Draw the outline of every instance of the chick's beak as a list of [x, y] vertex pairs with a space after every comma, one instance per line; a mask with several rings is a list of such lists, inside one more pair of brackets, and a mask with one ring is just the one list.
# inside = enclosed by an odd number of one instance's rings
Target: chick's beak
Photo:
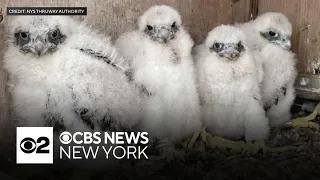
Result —
[[289, 50], [291, 49], [291, 40], [283, 40], [281, 44], [280, 44], [284, 49]]
[[221, 56], [222, 56], [230, 60], [236, 60], [240, 55], [240, 53], [234, 46], [230, 46], [226, 48], [219, 53], [220, 55]]
[[168, 42], [170, 34], [168, 29], [164, 28], [162, 28], [159, 33], [160, 38], [161, 38], [165, 43]]
[[39, 56], [44, 53], [45, 45], [45, 43], [42, 37], [40, 36], [38, 36], [35, 40], [33, 48], [34, 49], [34, 53], [38, 55]]

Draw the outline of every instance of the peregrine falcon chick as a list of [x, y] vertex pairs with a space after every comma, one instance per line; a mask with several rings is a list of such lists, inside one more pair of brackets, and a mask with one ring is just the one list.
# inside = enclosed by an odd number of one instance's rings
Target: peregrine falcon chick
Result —
[[204, 43], [195, 48], [195, 55], [197, 71], [200, 97], [203, 103], [202, 107], [203, 121], [204, 125], [211, 134], [237, 140], [244, 136], [246, 141], [249, 142], [252, 140], [263, 140], [267, 139], [269, 131], [268, 120], [265, 116], [265, 113], [262, 106], [259, 88], [259, 76], [254, 56], [246, 45], [245, 37], [241, 30], [235, 27], [227, 25], [221, 25], [212, 30], [208, 35]]
[[295, 66], [296, 62], [295, 54], [290, 51], [291, 45], [292, 26], [287, 17], [280, 13], [270, 12], [272, 13], [266, 13], [259, 16], [254, 20], [238, 26], [245, 32], [249, 47], [255, 50], [260, 55], [263, 66], [264, 77], [261, 85], [262, 101], [268, 117], [270, 120], [270, 126], [275, 127], [280, 127], [291, 120], [291, 116], [290, 109], [295, 98], [294, 82], [297, 74]]
[[128, 60], [133, 73], [133, 81], [141, 87], [141, 93], [149, 95], [144, 104], [144, 119], [139, 129], [146, 131], [153, 137], [167, 140], [173, 144], [189, 136], [201, 128], [199, 99], [196, 88], [194, 66], [191, 54], [191, 49], [194, 43], [184, 28], [179, 13], [171, 7], [164, 5], [155, 5], [150, 8], [139, 18], [138, 25], [138, 30], [123, 34], [116, 42], [123, 56]]
[[[141, 97], [135, 85], [129, 82], [124, 72], [128, 69], [126, 62], [117, 52], [108, 38], [93, 31], [89, 28], [69, 17], [63, 16], [19, 16], [14, 18], [9, 23], [9, 40], [8, 49], [5, 54], [4, 65], [10, 75], [11, 92], [14, 115], [18, 118], [20, 126], [52, 126], [57, 123], [63, 125], [67, 131], [73, 132], [78, 131], [107, 131], [120, 130], [124, 127], [129, 129], [139, 123], [140, 118], [140, 107]], [[101, 58], [95, 57], [95, 52], [103, 56]]]

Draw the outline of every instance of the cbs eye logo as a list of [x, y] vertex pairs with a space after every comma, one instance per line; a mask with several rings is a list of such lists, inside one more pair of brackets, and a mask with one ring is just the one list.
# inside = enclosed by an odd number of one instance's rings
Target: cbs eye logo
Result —
[[59, 137], [61, 143], [64, 144], [68, 144], [72, 141], [72, 137], [71, 133], [64, 131], [66, 132], [62, 132]]
[[43, 137], [39, 137], [36, 141], [33, 139], [29, 137], [25, 138], [21, 141], [20, 146], [21, 151], [28, 154], [33, 153], [36, 149], [36, 153], [49, 153], [49, 150], [43, 148], [49, 147], [50, 142], [49, 138], [45, 137], [41, 136]]

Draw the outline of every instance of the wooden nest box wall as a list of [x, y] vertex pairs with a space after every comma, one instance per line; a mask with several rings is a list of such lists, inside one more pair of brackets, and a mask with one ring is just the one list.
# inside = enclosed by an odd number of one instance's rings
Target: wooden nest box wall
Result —
[[[319, 18], [320, 0], [116, 0], [95, 0], [91, 1], [83, 0], [31, 0], [27, 1], [23, 0], [2, 0], [0, 3], [2, 9], [3, 21], [0, 15], [0, 65], [2, 68], [2, 61], [5, 48], [5, 29], [7, 17], [6, 14], [6, 7], [45, 6], [80, 7], [88, 7], [88, 15], [83, 19], [88, 21], [95, 28], [112, 37], [112, 40], [116, 39], [119, 35], [136, 27], [136, 21], [139, 16], [152, 5], [159, 4], [164, 4], [169, 5], [177, 9], [181, 13], [185, 27], [190, 33], [196, 44], [200, 43], [211, 29], [220, 24], [240, 23], [245, 22], [255, 17], [259, 14], [271, 11], [281, 12], [287, 16], [293, 25], [292, 49], [297, 55], [298, 61], [297, 66], [298, 72], [303, 76], [298, 78], [297, 83], [298, 88], [302, 88], [301, 94], [307, 94], [305, 90], [315, 87], [320, 89], [320, 84], [316, 86], [318, 82], [318, 74], [320, 74], [320, 22]], [[15, 131], [9, 118], [10, 97], [6, 83], [8, 77], [6, 72], [0, 67], [0, 144], [7, 142], [14, 142], [14, 137]], [[317, 98], [317, 95], [312, 98]]]

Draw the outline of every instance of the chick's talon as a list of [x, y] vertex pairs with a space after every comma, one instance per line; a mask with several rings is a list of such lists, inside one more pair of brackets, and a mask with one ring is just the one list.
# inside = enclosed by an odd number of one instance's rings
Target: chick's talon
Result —
[[315, 108], [313, 112], [309, 115], [304, 117], [300, 117], [292, 120], [292, 127], [295, 128], [312, 128], [317, 130], [318, 131], [320, 126], [318, 126], [320, 125], [314, 122], [312, 122], [317, 116], [319, 111], [320, 103], [315, 107]]
[[264, 156], [265, 156], [269, 153], [283, 153], [289, 151], [294, 151], [298, 148], [294, 146], [275, 147], [272, 148], [266, 145], [264, 141], [260, 140], [258, 141], [253, 142], [255, 143], [249, 143], [249, 149], [248, 149], [251, 154], [254, 155], [256, 154], [261, 150]]
[[204, 127], [202, 127], [200, 131], [194, 133], [190, 141], [187, 146], [187, 148], [191, 148], [194, 147], [194, 146], [196, 142], [199, 137], [200, 136], [202, 143], [203, 141], [206, 146], [207, 144], [207, 136], [211, 134], [207, 133]]
[[251, 155], [255, 155], [261, 151], [262, 151], [263, 155], [266, 155], [269, 149], [269, 148], [265, 143], [265, 142], [261, 140], [257, 140], [259, 141], [256, 141], [252, 143], [250, 142], [246, 143], [247, 147], [246, 149]]
[[222, 149], [228, 149], [233, 152], [238, 153], [242, 152], [243, 151], [252, 155], [254, 155], [262, 151], [264, 155], [266, 155], [268, 151], [269, 148], [268, 147], [264, 142], [265, 141], [256, 141], [252, 143], [241, 141], [235, 141], [226, 139], [221, 137], [215, 136], [209, 136], [208, 139], [209, 145], [210, 143], [211, 148], [215, 148], [216, 147]]
[[193, 133], [193, 135], [191, 139], [192, 140], [186, 140], [190, 142], [186, 142], [183, 144], [187, 144], [187, 146], [185, 147], [190, 148], [194, 147], [195, 144], [200, 134], [200, 131]]
[[241, 141], [234, 141], [223, 138], [218, 136], [214, 136], [208, 135], [207, 138], [208, 143], [209, 147], [213, 148], [228, 149], [229, 149], [234, 152], [240, 152], [244, 149], [246, 149], [246, 147], [245, 142]]
[[207, 138], [210, 136], [213, 136], [204, 129], [206, 128], [202, 128], [200, 133], [201, 141], [204, 142], [205, 146], [206, 144], [207, 146], [208, 142]]
[[293, 121], [292, 119], [292, 124], [293, 128], [310, 128], [314, 129], [318, 131], [319, 129], [319, 125], [317, 123], [313, 122], [307, 122], [301, 119], [294, 119]]
[[[227, 139], [222, 137], [216, 136], [212, 136], [210, 133], [206, 132], [205, 128], [202, 128], [201, 131], [194, 133], [192, 138], [184, 143], [184, 144], [188, 144], [187, 147], [190, 148], [194, 147], [195, 143], [200, 136], [201, 140], [205, 146], [206, 147], [213, 148], [217, 148], [227, 150], [229, 150], [236, 153], [239, 153], [243, 151], [251, 155], [255, 155], [259, 153], [261, 150], [264, 157], [268, 153], [280, 153], [282, 152], [295, 150], [296, 148], [292, 146], [273, 148], [268, 147], [263, 140], [258, 140], [253, 142], [235, 141]], [[167, 150], [167, 152], [173, 152], [171, 147], [171, 149]], [[177, 153], [179, 151], [173, 150]]]

